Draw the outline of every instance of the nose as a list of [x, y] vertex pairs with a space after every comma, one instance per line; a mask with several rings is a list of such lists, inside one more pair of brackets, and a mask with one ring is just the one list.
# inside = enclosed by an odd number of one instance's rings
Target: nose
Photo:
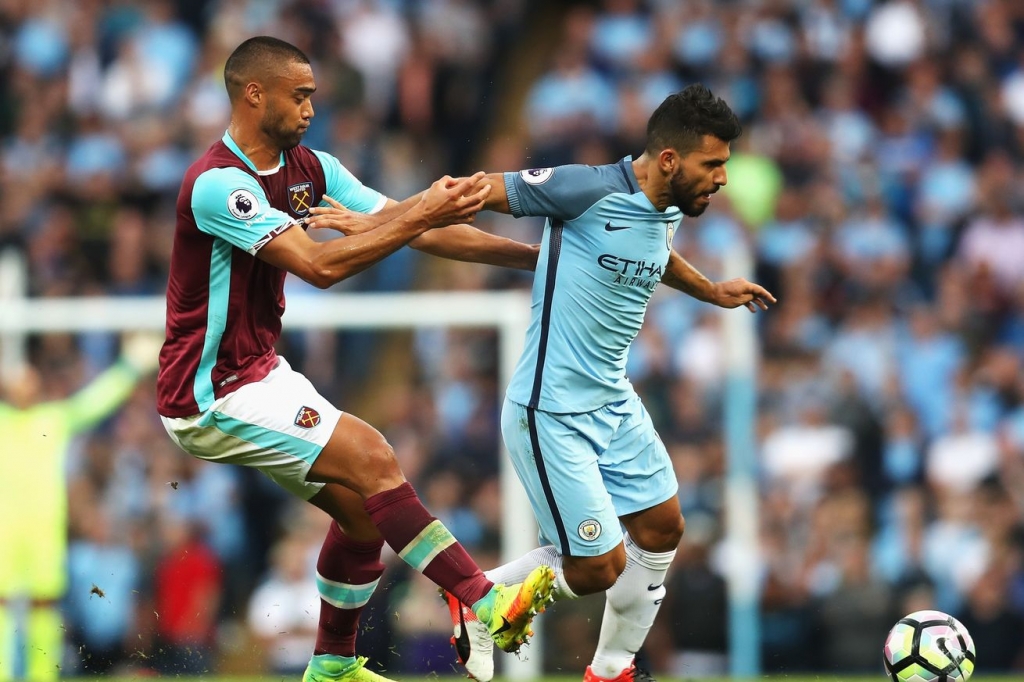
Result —
[[727, 173], [724, 167], [721, 167], [718, 172], [714, 178], [714, 182], [719, 186], [725, 186], [727, 183]]
[[307, 100], [304, 108], [302, 112], [302, 115], [304, 119], [308, 120], [314, 117], [315, 113], [311, 101]]

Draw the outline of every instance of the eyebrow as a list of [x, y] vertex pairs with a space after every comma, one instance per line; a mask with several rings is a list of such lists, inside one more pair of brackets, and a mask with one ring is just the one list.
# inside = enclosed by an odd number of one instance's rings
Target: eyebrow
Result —
[[317, 90], [316, 86], [301, 86], [294, 89], [294, 93], [295, 92], [306, 94], [312, 94]]

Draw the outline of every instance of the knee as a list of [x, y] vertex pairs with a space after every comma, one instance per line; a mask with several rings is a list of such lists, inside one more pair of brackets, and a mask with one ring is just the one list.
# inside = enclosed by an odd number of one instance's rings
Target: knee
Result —
[[566, 581], [574, 593], [579, 596], [602, 592], [610, 588], [616, 581], [625, 568], [626, 560], [625, 553], [621, 545], [617, 549], [598, 557], [585, 557], [572, 560], [567, 559], [563, 568]]
[[387, 440], [382, 437], [377, 441], [371, 444], [367, 449], [367, 462], [372, 468], [383, 471], [396, 470], [400, 469], [394, 449]]
[[381, 438], [379, 443], [373, 444], [367, 451], [364, 460], [364, 477], [371, 488], [379, 488], [376, 492], [393, 488], [403, 483], [405, 479], [393, 448], [385, 439]]
[[673, 549], [679, 545], [685, 532], [686, 522], [684, 516], [680, 514], [676, 519], [676, 522], [672, 532], [671, 539]]
[[337, 483], [352, 490], [364, 498], [396, 487], [402, 484], [405, 480], [393, 449], [384, 437], [378, 433], [372, 436], [329, 443], [315, 462], [307, 478], [309, 480]]
[[643, 550], [656, 553], [671, 552], [677, 548], [685, 531], [685, 518], [680, 514], [675, 514], [661, 523], [630, 530], [630, 535], [633, 541]]

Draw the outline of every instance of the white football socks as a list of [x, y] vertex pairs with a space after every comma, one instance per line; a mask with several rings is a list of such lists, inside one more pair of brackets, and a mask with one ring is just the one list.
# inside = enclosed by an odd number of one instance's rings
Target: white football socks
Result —
[[551, 545], [544, 545], [508, 563], [489, 570], [485, 572], [486, 577], [493, 582], [509, 585], [522, 582], [533, 569], [541, 565], [549, 565], [557, 576], [552, 594], [556, 600], [579, 598], [569, 587], [564, 576], [562, 555]]
[[654, 553], [641, 549], [627, 534], [624, 539], [627, 560], [625, 569], [611, 588], [606, 591], [606, 603], [599, 640], [591, 668], [597, 676], [607, 679], [615, 678], [632, 664], [635, 654], [639, 650], [652, 626], [666, 592], [664, 585], [665, 579], [676, 552]]

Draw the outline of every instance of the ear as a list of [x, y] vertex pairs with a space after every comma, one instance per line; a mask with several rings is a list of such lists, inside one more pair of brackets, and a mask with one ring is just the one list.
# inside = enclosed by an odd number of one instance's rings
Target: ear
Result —
[[250, 106], [255, 107], [259, 106], [262, 102], [265, 93], [264, 92], [260, 84], [256, 82], [248, 82], [243, 90], [244, 94], [245, 100]]
[[681, 159], [678, 153], [673, 148], [665, 148], [657, 155], [659, 169], [663, 175], [670, 176], [675, 172], [677, 166], [681, 163]]

